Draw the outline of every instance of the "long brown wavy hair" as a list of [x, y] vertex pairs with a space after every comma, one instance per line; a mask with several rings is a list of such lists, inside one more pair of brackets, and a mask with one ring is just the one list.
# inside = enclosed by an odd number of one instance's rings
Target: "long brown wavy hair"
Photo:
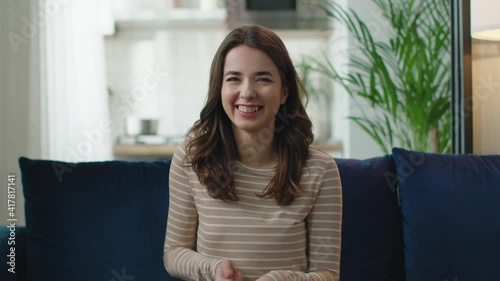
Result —
[[277, 67], [281, 75], [282, 87], [288, 91], [288, 96], [285, 103], [281, 105], [275, 119], [273, 135], [273, 147], [278, 157], [275, 175], [265, 190], [256, 196], [264, 198], [274, 198], [279, 205], [289, 205], [301, 190], [300, 183], [303, 168], [308, 157], [308, 147], [313, 142], [312, 124], [307, 115], [300, 96], [299, 89], [307, 96], [307, 92], [300, 80], [283, 42], [274, 32], [262, 26], [256, 25], [240, 27], [232, 30], [222, 42], [214, 57], [211, 67], [208, 96], [206, 103], [200, 114], [200, 118], [188, 132], [189, 137], [186, 146], [187, 163], [198, 176], [200, 183], [206, 186], [208, 194], [213, 198], [229, 201], [237, 201], [238, 197], [234, 183], [235, 162], [241, 158], [233, 134], [231, 121], [223, 109], [221, 97], [225, 59], [229, 51], [237, 46], [242, 45], [261, 50], [271, 58]]

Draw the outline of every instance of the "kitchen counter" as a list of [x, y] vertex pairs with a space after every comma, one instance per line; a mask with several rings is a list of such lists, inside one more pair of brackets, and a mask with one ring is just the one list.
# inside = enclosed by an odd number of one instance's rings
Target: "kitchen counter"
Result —
[[[164, 145], [115, 145], [113, 148], [113, 153], [117, 156], [152, 156], [171, 157], [175, 151], [177, 146], [173, 145], [166, 144]], [[316, 148], [323, 151], [331, 153], [339, 153], [342, 151], [342, 147], [340, 143], [325, 143], [321, 144], [312, 144], [312, 147]]]
[[145, 145], [140, 144], [136, 145], [115, 145], [113, 148], [113, 153], [118, 156], [172, 156], [176, 149], [177, 145], [167, 145], [169, 144], [161, 145]]

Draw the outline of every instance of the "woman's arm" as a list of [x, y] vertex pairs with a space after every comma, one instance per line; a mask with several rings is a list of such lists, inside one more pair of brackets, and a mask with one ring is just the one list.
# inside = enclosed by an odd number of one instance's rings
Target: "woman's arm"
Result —
[[182, 143], [177, 149], [173, 156], [169, 178], [169, 207], [167, 227], [164, 248], [164, 266], [170, 275], [186, 280], [214, 280], [217, 265], [221, 262], [221, 260], [208, 257], [193, 250], [195, 246], [198, 217], [195, 203], [188, 176], [186, 171], [184, 158], [185, 154], [184, 147]]
[[315, 204], [307, 217], [308, 239], [308, 255], [309, 269], [307, 273], [298, 271], [279, 270], [270, 272], [262, 277], [275, 281], [295, 280], [300, 281], [338, 281], [340, 274], [341, 229], [342, 223], [342, 192], [340, 178], [336, 163], [332, 160], [327, 162], [319, 188]]

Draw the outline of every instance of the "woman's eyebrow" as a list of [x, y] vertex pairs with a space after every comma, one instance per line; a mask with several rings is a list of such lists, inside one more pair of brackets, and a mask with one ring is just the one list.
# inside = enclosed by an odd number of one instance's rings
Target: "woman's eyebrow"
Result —
[[224, 76], [233, 75], [241, 75], [241, 72], [235, 71], [229, 71], [225, 73]]
[[266, 75], [273, 76], [271, 72], [269, 71], [259, 71], [254, 74], [257, 76], [262, 76]]
[[[258, 76], [273, 76], [271, 72], [269, 71], [258, 71], [253, 75]], [[238, 71], [230, 71], [232, 70], [225, 72], [224, 76], [233, 75], [238, 76], [242, 75], [242, 73]]]

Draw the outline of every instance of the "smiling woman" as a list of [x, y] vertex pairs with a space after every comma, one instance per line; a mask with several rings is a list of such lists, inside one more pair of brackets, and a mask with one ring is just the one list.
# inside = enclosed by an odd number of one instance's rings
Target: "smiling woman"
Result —
[[299, 96], [299, 89], [304, 89], [281, 38], [270, 30], [261, 26], [245, 26], [231, 31], [221, 44], [212, 62], [208, 98], [198, 120], [191, 129], [186, 140], [178, 147], [173, 157], [169, 180], [170, 196], [169, 213], [164, 252], [165, 267], [171, 275], [187, 280], [232, 280], [236, 281], [301, 280], [338, 280], [339, 272], [342, 211], [342, 194], [338, 169], [332, 157], [324, 152], [310, 148], [313, 139], [312, 126]]

